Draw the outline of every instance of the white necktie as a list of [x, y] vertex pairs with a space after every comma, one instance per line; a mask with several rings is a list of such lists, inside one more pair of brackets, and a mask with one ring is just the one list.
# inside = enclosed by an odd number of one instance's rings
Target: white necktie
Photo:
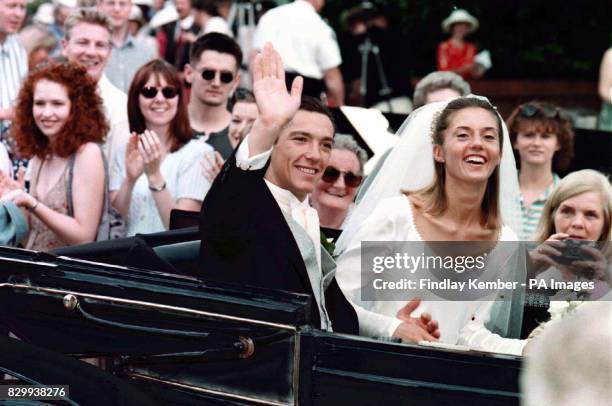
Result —
[[319, 268], [321, 270], [320, 236], [319, 221], [318, 214], [314, 208], [303, 204], [296, 205], [291, 208], [291, 217], [301, 226], [302, 226], [313, 242]]

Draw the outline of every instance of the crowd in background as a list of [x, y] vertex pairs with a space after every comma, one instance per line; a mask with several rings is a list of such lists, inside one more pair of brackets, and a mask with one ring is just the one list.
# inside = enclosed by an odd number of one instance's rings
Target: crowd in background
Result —
[[[0, 195], [5, 207], [2, 211], [14, 228], [1, 242], [41, 251], [121, 236], [169, 230], [171, 210], [199, 211], [210, 187], [226, 161], [250, 130], [259, 113], [249, 77], [255, 56], [269, 42], [281, 56], [289, 86], [298, 75], [303, 78], [303, 94], [319, 98], [328, 106], [356, 105], [407, 114], [432, 102], [452, 100], [472, 93], [467, 79], [481, 78], [491, 65], [486, 55], [465, 37], [479, 28], [479, 21], [466, 10], [454, 9], [440, 26], [449, 36], [437, 49], [437, 69], [412, 86], [410, 56], [402, 53], [400, 39], [381, 8], [368, 2], [346, 11], [347, 32], [338, 37], [320, 15], [325, 0], [298, 0], [278, 7], [263, 1], [259, 6], [226, 0], [63, 0], [38, 3], [33, 15], [26, 15], [26, 0], [0, 0]], [[561, 178], [558, 173], [568, 168], [574, 154], [574, 128], [564, 109], [541, 100], [517, 105], [506, 121], [510, 144], [503, 147], [514, 152], [517, 168], [521, 228], [514, 230], [521, 240], [542, 242], [532, 257], [538, 271], [566, 275], [572, 271], [551, 260], [564, 240], [611, 241], [612, 213], [610, 183], [604, 175], [590, 169]], [[329, 162], [308, 201], [318, 213], [321, 227], [336, 237], [349, 221], [357, 202], [392, 154], [387, 153], [364, 182], [368, 154], [352, 135], [336, 134]], [[598, 91], [603, 103], [598, 126], [612, 132], [612, 48], [603, 55]], [[433, 190], [411, 197], [417, 220], [421, 206], [433, 205]], [[611, 284], [609, 272], [602, 267], [590, 275], [601, 284]], [[257, 17], [257, 25], [241, 21], [247, 5]], [[606, 260], [593, 251], [597, 263]], [[471, 108], [488, 108], [482, 103]]]

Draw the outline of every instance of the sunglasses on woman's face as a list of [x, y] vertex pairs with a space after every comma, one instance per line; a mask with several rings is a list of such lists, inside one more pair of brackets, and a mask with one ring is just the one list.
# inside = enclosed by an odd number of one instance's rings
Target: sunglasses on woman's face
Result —
[[178, 95], [178, 90], [174, 87], [168, 86], [160, 88], [152, 86], [147, 86], [140, 89], [140, 94], [144, 97], [148, 99], [152, 99], [156, 97], [160, 90], [165, 99], [172, 99]]
[[343, 172], [332, 166], [328, 166], [323, 173], [322, 180], [328, 183], [335, 183], [341, 174], [344, 176], [344, 182], [347, 187], [357, 187], [362, 183], [363, 176], [355, 174], [351, 172]]
[[531, 118], [535, 116], [539, 113], [546, 118], [552, 119], [557, 117], [560, 113], [560, 109], [558, 107], [548, 104], [537, 104], [539, 105], [529, 103], [524, 105], [520, 106], [519, 111], [522, 116], [527, 118]]
[[213, 80], [216, 76], [217, 72], [218, 72], [220, 76], [220, 80], [222, 83], [227, 84], [231, 83], [234, 79], [234, 74], [230, 72], [226, 71], [218, 71], [210, 69], [205, 69], [201, 71], [201, 76], [204, 80], [209, 81]]

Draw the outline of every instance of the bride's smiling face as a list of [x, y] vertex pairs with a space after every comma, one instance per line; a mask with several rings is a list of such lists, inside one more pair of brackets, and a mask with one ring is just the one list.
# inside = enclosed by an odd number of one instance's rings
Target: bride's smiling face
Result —
[[444, 164], [447, 178], [449, 177], [468, 182], [486, 182], [499, 164], [501, 157], [501, 146], [498, 122], [491, 112], [479, 107], [468, 107], [453, 113], [448, 119], [448, 125], [444, 133], [444, 140], [442, 145], [434, 145], [434, 160]]

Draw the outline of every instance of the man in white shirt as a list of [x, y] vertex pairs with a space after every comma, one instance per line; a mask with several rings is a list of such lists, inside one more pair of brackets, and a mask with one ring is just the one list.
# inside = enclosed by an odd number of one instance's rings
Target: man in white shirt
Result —
[[254, 36], [253, 47], [254, 51], [260, 51], [267, 42], [271, 42], [282, 58], [287, 74], [288, 84], [298, 75], [304, 77], [304, 94], [315, 97], [320, 97], [321, 92], [325, 91], [328, 99], [332, 105], [339, 106], [344, 104], [344, 86], [342, 76], [339, 67], [342, 61], [334, 31], [328, 26], [318, 14], [324, 6], [324, 0], [295, 0], [294, 2], [271, 9], [262, 16], [259, 22]]
[[373, 336], [396, 336], [408, 341], [437, 340], [437, 323], [425, 317], [420, 319], [407, 318], [381, 323], [381, 316], [348, 303], [335, 281], [335, 264], [329, 254], [321, 248], [318, 214], [309, 206], [307, 197], [321, 177], [330, 158], [334, 132], [334, 126], [329, 111], [315, 98], [301, 97], [303, 81], [299, 77], [292, 83], [291, 92], [287, 92], [282, 61], [271, 45], [267, 43], [262, 54], [255, 57], [254, 64], [254, 91], [260, 115], [236, 152], [227, 162], [216, 179], [203, 204], [200, 221], [201, 244], [200, 261], [203, 278], [310, 294], [313, 299], [311, 308], [312, 324], [323, 329], [346, 333], [358, 333]]
[[0, 120], [8, 120], [12, 118], [13, 113], [12, 106], [18, 92], [21, 80], [27, 72], [27, 56], [24, 49], [17, 40], [16, 34], [21, 27], [25, 17], [25, 0], [0, 0], [0, 92]]
[[62, 41], [62, 55], [67, 58], [69, 62], [81, 65], [87, 69], [88, 74], [97, 84], [98, 91], [102, 99], [107, 119], [110, 125], [110, 130], [106, 138], [104, 149], [107, 161], [112, 163], [112, 155], [117, 149], [121, 143], [126, 143], [129, 136], [129, 126], [127, 120], [127, 95], [113, 85], [104, 74], [104, 70], [110, 57], [112, 48], [111, 41], [111, 26], [107, 17], [97, 10], [81, 8], [74, 11], [67, 19], [65, 25], [65, 37]]

